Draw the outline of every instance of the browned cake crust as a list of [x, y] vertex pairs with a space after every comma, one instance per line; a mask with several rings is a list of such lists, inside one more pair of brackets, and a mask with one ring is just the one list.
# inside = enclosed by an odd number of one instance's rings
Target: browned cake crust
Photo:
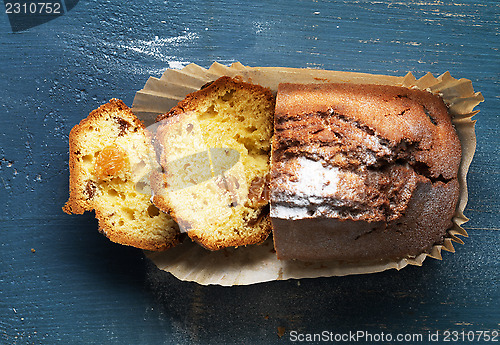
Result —
[[275, 100], [270, 90], [261, 86], [241, 81], [236, 78], [232, 78], [227, 76], [222, 76], [216, 80], [203, 85], [200, 90], [194, 92], [188, 95], [167, 113], [158, 115], [156, 122], [166, 119], [166, 118], [185, 113], [189, 111], [196, 111], [199, 107], [200, 103], [203, 102], [212, 95], [220, 90], [229, 90], [234, 89], [243, 90], [251, 94], [261, 95], [264, 101], [274, 106]]
[[366, 261], [392, 260], [415, 256], [430, 249], [435, 244], [441, 242], [452, 224], [451, 220], [457, 203], [459, 190], [457, 175], [461, 157], [461, 147], [446, 107], [441, 98], [426, 91], [391, 86], [344, 84], [279, 84], [275, 117], [275, 134], [272, 153], [271, 212], [276, 250], [280, 259]]
[[113, 242], [148, 250], [164, 250], [178, 243], [180, 233], [177, 225], [170, 216], [158, 210], [150, 201], [150, 191], [147, 185], [147, 174], [154, 170], [154, 153], [150, 140], [150, 136], [145, 130], [144, 126], [121, 100], [113, 99], [91, 113], [71, 130], [69, 137], [70, 196], [62, 211], [70, 214], [82, 214], [86, 211], [94, 211], [99, 223], [99, 230]]
[[[267, 191], [269, 168], [270, 145], [275, 101], [271, 92], [265, 88], [228, 77], [222, 77], [189, 95], [168, 113], [160, 115], [156, 121], [160, 122], [155, 141], [158, 145], [160, 162], [164, 171], [153, 175], [152, 186], [154, 193], [153, 201], [156, 206], [171, 215], [187, 233], [190, 238], [210, 250], [261, 243], [267, 238], [271, 231], [271, 224], [269, 216], [268, 199], [263, 196]], [[214, 148], [228, 148], [239, 155], [238, 163], [232, 168], [224, 172], [210, 174], [209, 159], [203, 161], [203, 152], [210, 152]], [[184, 179], [192, 181], [189, 188], [172, 188], [169, 176], [179, 179], [187, 170], [192, 174]], [[173, 156], [176, 162], [183, 161], [183, 168], [173, 172], [172, 163]], [[221, 158], [211, 154], [210, 161], [212, 165]]]

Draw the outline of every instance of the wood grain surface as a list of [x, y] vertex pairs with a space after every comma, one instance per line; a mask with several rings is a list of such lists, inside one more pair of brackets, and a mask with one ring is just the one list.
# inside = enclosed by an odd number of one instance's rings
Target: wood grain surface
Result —
[[[500, 329], [500, 247], [500, 135], [499, 131], [500, 87], [500, 6], [497, 0], [477, 1], [320, 1], [172, 1], [158, 2], [140, 1], [80, 1], [72, 10], [50, 22], [13, 34], [5, 13], [0, 20], [0, 82], [1, 88], [0, 142], [0, 344], [277, 344], [294, 342], [293, 334], [366, 332], [392, 334], [395, 339], [379, 343], [402, 344], [395, 340], [397, 334], [422, 334], [426, 344], [429, 334], [438, 332], [442, 343], [445, 331], [469, 332], [492, 331]], [[67, 216], [60, 211], [68, 195], [68, 135], [71, 128], [94, 109], [114, 96], [131, 105], [136, 91], [142, 88], [149, 76], [159, 77], [167, 67], [179, 68], [192, 62], [208, 68], [214, 60], [226, 64], [236, 61], [252, 66], [305, 67], [403, 76], [411, 70], [418, 78], [428, 72], [438, 75], [449, 70], [454, 77], [468, 78], [485, 99], [476, 118], [477, 150], [468, 176], [469, 200], [465, 213], [471, 220], [463, 226], [469, 233], [464, 245], [456, 245], [456, 253], [445, 253], [443, 261], [427, 259], [422, 266], [370, 275], [285, 281], [230, 288], [214, 286], [206, 287], [180, 281], [154, 267], [139, 250], [113, 244], [99, 234], [93, 215]], [[454, 343], [490, 344], [478, 339], [460, 341]], [[362, 338], [358, 343], [371, 343]]]

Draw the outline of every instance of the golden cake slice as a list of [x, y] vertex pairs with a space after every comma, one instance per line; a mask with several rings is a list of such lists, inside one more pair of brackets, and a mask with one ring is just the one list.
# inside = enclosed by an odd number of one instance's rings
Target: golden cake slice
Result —
[[69, 137], [70, 197], [63, 209], [68, 214], [82, 214], [86, 211], [95, 210], [95, 215], [99, 222], [99, 230], [113, 242], [148, 250], [164, 250], [178, 243], [180, 233], [177, 225], [173, 219], [152, 204], [149, 183], [149, 176], [152, 171], [158, 168], [153, 147], [151, 143], [151, 136], [145, 129], [143, 125], [123, 102], [113, 98], [109, 103], [103, 105], [91, 113], [71, 130]]
[[221, 77], [202, 89], [189, 95], [168, 113], [158, 117], [158, 127], [155, 139], [163, 172], [155, 174], [152, 180], [153, 202], [162, 210], [169, 213], [179, 224], [182, 231], [186, 231], [190, 238], [211, 250], [260, 243], [267, 238], [271, 230], [266, 197], [270, 147], [274, 109], [274, 97], [268, 89], [227, 77]]

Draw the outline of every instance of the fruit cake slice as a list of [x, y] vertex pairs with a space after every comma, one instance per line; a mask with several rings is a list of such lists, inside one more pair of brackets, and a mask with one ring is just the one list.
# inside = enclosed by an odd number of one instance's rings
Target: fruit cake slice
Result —
[[169, 213], [179, 224], [182, 231], [186, 231], [189, 237], [210, 250], [260, 243], [267, 238], [271, 230], [266, 192], [266, 183], [269, 172], [270, 143], [274, 110], [274, 97], [269, 89], [227, 77], [221, 77], [200, 90], [190, 94], [168, 113], [158, 117], [158, 128], [155, 140], [158, 146], [163, 173], [158, 173], [152, 183], [154, 194], [153, 202], [162, 210]]
[[70, 197], [63, 209], [68, 214], [82, 214], [86, 211], [94, 211], [99, 224], [99, 230], [113, 242], [148, 250], [164, 250], [178, 243], [180, 233], [177, 225], [172, 218], [155, 207], [150, 200], [151, 192], [149, 185], [149, 175], [157, 166], [150, 135], [143, 125], [124, 103], [116, 98], [93, 111], [71, 130], [69, 137]]

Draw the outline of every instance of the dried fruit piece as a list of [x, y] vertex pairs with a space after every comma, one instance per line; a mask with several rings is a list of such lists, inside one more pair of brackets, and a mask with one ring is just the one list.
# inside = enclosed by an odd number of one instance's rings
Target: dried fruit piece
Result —
[[125, 168], [128, 164], [128, 159], [126, 154], [121, 148], [116, 145], [111, 145], [104, 148], [99, 154], [96, 159], [94, 167], [95, 172], [96, 176], [100, 179], [104, 179], [110, 176], [115, 176]]

